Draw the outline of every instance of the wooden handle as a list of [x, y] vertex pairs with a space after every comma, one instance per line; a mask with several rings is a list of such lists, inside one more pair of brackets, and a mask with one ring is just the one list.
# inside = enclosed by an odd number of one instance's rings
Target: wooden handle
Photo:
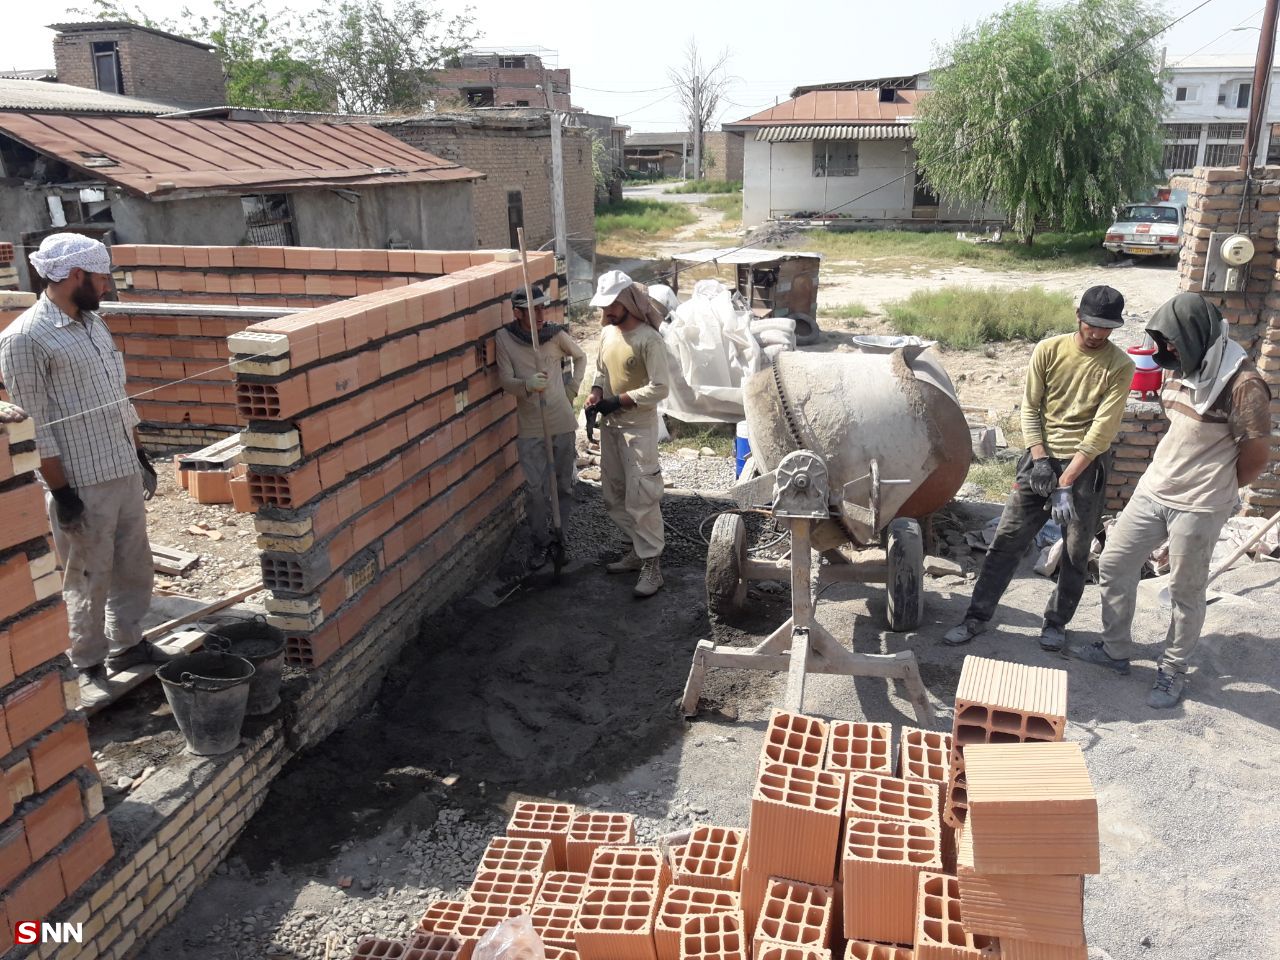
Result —
[[1264, 536], [1280, 519], [1280, 510], [1278, 510], [1262, 525], [1225, 561], [1212, 571], [1206, 583], [1211, 583], [1227, 570]]

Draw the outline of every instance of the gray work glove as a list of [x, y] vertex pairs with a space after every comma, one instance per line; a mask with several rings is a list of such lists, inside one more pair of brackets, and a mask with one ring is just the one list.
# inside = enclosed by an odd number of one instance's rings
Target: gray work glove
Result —
[[144, 501], [150, 501], [156, 492], [158, 484], [158, 477], [147, 453], [140, 447], [136, 449], [137, 457], [142, 468], [142, 481], [144, 492]]
[[530, 394], [540, 393], [545, 390], [548, 383], [548, 377], [546, 373], [539, 371], [523, 381], [527, 393]]
[[1052, 491], [1049, 501], [1052, 519], [1064, 529], [1077, 518], [1073, 500], [1071, 487], [1057, 487]]
[[1029, 484], [1033, 492], [1039, 496], [1046, 497], [1051, 495], [1058, 482], [1058, 475], [1053, 463], [1048, 457], [1034, 459], [1032, 470], [1029, 477]]

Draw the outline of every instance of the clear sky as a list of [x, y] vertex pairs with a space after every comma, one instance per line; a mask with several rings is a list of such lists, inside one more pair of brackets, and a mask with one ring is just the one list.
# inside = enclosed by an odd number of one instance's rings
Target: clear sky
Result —
[[[732, 79], [719, 122], [739, 119], [788, 96], [795, 85], [918, 72], [932, 64], [936, 46], [949, 40], [960, 27], [1004, 7], [1002, 0], [901, 0], [895, 4], [865, 0], [814, 0], [795, 6], [785, 0], [745, 0], [739, 3], [625, 3], [579, 0], [537, 3], [526, 0], [481, 0], [473, 9], [483, 46], [540, 46], [557, 51], [558, 66], [572, 69], [573, 103], [592, 112], [616, 116], [635, 130], [676, 130], [685, 128], [671, 92], [667, 69], [679, 62], [691, 36], [709, 55], [729, 50], [728, 71]], [[1172, 60], [1179, 54], [1253, 52], [1259, 31], [1231, 28], [1260, 22], [1263, 0], [1215, 0], [1159, 38]], [[77, 17], [67, 11], [79, 3], [5, 1], [4, 30], [0, 34], [0, 69], [52, 67], [51, 33], [43, 25]], [[209, 0], [144, 0], [138, 5], [153, 16], [172, 15], [184, 6], [205, 11]], [[1168, 21], [1195, 7], [1200, 0], [1172, 0], [1165, 6]], [[310, 0], [266, 0], [268, 8], [287, 6], [300, 11], [318, 6]], [[455, 0], [439, 0], [444, 10], [461, 11], [464, 4]]]

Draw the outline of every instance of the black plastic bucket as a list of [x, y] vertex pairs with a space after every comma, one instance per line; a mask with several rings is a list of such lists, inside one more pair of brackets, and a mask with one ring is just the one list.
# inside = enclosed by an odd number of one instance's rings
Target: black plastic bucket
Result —
[[246, 715], [257, 716], [271, 712], [279, 703], [286, 642], [284, 632], [271, 625], [260, 615], [249, 617], [230, 615], [200, 621], [196, 626], [206, 634], [204, 645], [207, 650], [224, 652], [248, 660], [256, 670], [250, 686]]
[[158, 672], [167, 699], [190, 751], [200, 756], [213, 756], [229, 752], [238, 746], [254, 667], [247, 659], [220, 652], [201, 652], [177, 657], [162, 666]]

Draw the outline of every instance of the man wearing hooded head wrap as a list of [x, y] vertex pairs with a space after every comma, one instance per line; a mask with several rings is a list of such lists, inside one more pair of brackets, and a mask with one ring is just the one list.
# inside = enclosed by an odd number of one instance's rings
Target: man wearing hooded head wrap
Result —
[[1158, 348], [1154, 358], [1167, 372], [1160, 400], [1171, 424], [1149, 467], [1109, 535], [1100, 562], [1103, 638], [1069, 646], [1071, 656], [1127, 674], [1135, 648], [1130, 635], [1142, 565], [1156, 547], [1168, 539], [1172, 617], [1148, 705], [1158, 708], [1172, 707], [1180, 700], [1186, 685], [1188, 664], [1204, 622], [1209, 561], [1223, 525], [1237, 505], [1238, 489], [1260, 476], [1270, 457], [1270, 391], [1241, 347], [1230, 338], [1229, 328], [1216, 307], [1197, 293], [1181, 293], [1158, 309], [1146, 330]]
[[664, 487], [658, 453], [658, 402], [668, 395], [669, 375], [666, 347], [659, 331], [665, 312], [651, 299], [646, 288], [618, 270], [603, 273], [590, 305], [602, 308], [604, 328], [597, 360], [597, 376], [587, 404], [602, 415], [601, 448], [602, 496], [611, 518], [629, 541], [629, 551], [618, 561], [607, 566], [608, 573], [640, 572], [634, 592], [637, 597], [651, 597], [663, 584], [659, 559], [666, 542], [660, 504]]
[[147, 534], [144, 502], [155, 490], [156, 474], [135, 436], [139, 417], [126, 396], [124, 363], [103, 320], [95, 312], [111, 287], [111, 265], [107, 247], [95, 240], [72, 233], [47, 236], [30, 261], [48, 284], [41, 298], [0, 334], [0, 374], [12, 398], [34, 418], [40, 467], [55, 543], [64, 571], [63, 592], [68, 614], [72, 661], [94, 692], [107, 693], [106, 673], [169, 658], [142, 637], [141, 622], [149, 607], [153, 583], [153, 562]]

